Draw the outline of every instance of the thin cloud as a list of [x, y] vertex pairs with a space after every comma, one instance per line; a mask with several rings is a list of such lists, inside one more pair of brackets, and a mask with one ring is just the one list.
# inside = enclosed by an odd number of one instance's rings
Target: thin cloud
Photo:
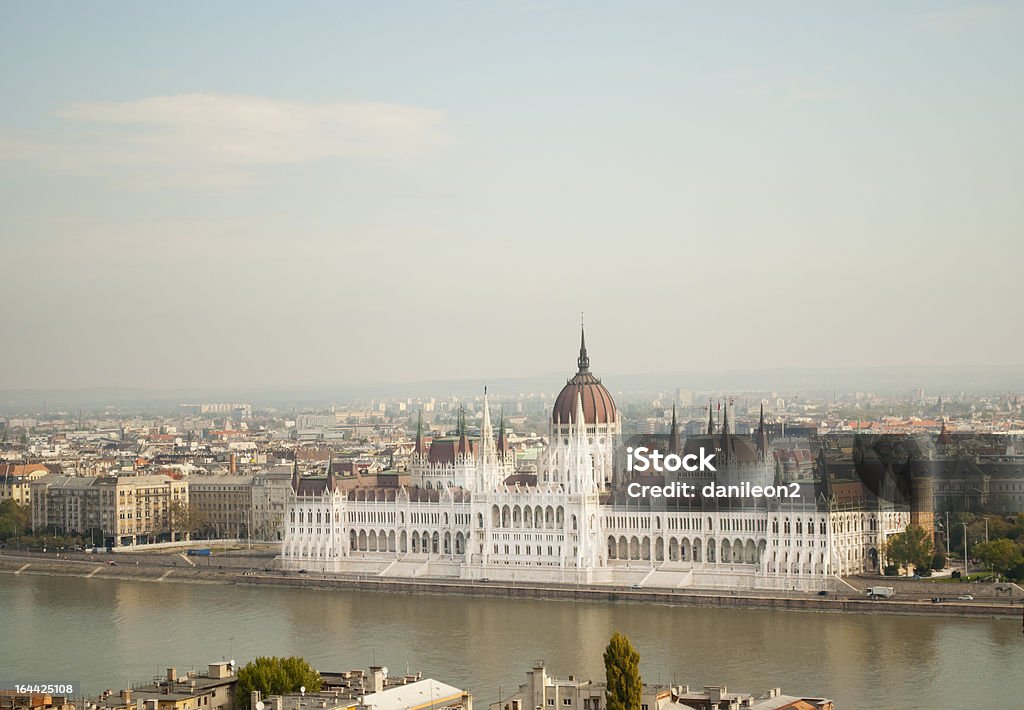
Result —
[[997, 27], [1012, 18], [1015, 12], [1008, 7], [990, 4], [977, 3], [921, 13], [914, 16], [915, 24], [920, 28], [928, 30], [946, 32], [955, 32], [975, 29]]
[[26, 161], [54, 171], [115, 177], [128, 186], [139, 181], [150, 185], [239, 186], [256, 180], [255, 169], [261, 166], [308, 163], [323, 160], [400, 160], [433, 151], [445, 143], [444, 116], [440, 111], [424, 107], [374, 102], [337, 102], [315, 103], [212, 93], [194, 93], [120, 101], [86, 101], [69, 104], [55, 113], [64, 122], [59, 132], [46, 135], [0, 134], [0, 148], [5, 159]]

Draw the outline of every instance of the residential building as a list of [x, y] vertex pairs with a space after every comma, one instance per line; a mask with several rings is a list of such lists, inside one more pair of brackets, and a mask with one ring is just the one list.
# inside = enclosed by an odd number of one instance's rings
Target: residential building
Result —
[[31, 502], [31, 483], [51, 473], [50, 469], [45, 465], [37, 463], [35, 464], [0, 464], [0, 502], [11, 499], [20, 505], [29, 506]]
[[74, 477], [52, 474], [32, 482], [32, 526], [36, 531], [52, 530], [56, 533], [92, 536], [97, 544], [116, 546], [140, 544], [179, 539], [183, 534], [174, 522], [175, 511], [188, 507], [188, 488], [185, 482], [163, 475], [88, 477]]
[[[759, 696], [746, 693], [729, 692], [726, 686], [707, 686], [701, 691], [691, 691], [688, 686], [642, 685], [640, 710], [834, 710], [834, 702], [826, 698], [784, 695], [779, 688], [774, 688]], [[548, 675], [543, 662], [539, 662], [527, 675], [527, 682], [520, 685], [517, 692], [489, 706], [489, 710], [607, 710], [606, 683], [580, 679], [572, 675], [562, 679]]]
[[236, 670], [232, 662], [209, 663], [207, 673], [191, 671], [180, 677], [175, 668], [168, 668], [166, 674], [147, 681], [132, 683], [130, 689], [123, 690], [116, 694], [103, 694], [96, 701], [97, 710], [235, 710], [235, 687], [237, 683]]
[[223, 538], [246, 538], [250, 535], [253, 500], [252, 486], [254, 477], [250, 475], [193, 475], [188, 478], [189, 502], [200, 528], [214, 537]]
[[254, 475], [251, 487], [251, 522], [253, 538], [264, 541], [282, 541], [284, 534], [284, 522], [287, 515], [292, 493], [291, 484], [292, 467], [285, 465], [272, 467]]

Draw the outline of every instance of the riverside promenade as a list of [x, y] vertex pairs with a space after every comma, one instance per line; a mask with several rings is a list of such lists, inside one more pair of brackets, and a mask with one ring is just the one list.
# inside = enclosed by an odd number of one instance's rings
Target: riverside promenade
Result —
[[[73, 555], [35, 554], [5, 550], [0, 556], [0, 575], [45, 575], [84, 579], [106, 579], [169, 583], [189, 583], [287, 587], [326, 590], [358, 590], [371, 592], [431, 594], [655, 604], [669, 606], [753, 608], [838, 613], [918, 615], [1010, 619], [1024, 617], [1024, 590], [1014, 585], [973, 584], [867, 579], [853, 579], [850, 592], [820, 596], [812, 593], [645, 588], [598, 585], [567, 585], [496, 581], [489, 582], [425, 578], [395, 579], [364, 575], [326, 575], [280, 571], [277, 567], [273, 550], [227, 550], [209, 557], [191, 557], [167, 552], [120, 552], [116, 554]], [[854, 587], [868, 587], [876, 583], [897, 587], [896, 599], [870, 600]], [[957, 600], [964, 593], [972, 595], [974, 600]], [[949, 599], [940, 603], [931, 602], [932, 596]]]

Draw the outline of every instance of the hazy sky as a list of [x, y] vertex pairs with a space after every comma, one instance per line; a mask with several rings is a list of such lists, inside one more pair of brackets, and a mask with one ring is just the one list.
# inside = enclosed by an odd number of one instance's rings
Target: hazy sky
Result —
[[283, 385], [564, 374], [574, 369], [580, 311], [586, 311], [592, 365], [599, 374], [815, 366], [1024, 364], [1024, 130], [1024, 8], [1021, 4], [919, 3], [627, 3], [511, 2], [379, 3], [1, 3], [0, 8], [0, 299], [4, 340], [0, 387]]

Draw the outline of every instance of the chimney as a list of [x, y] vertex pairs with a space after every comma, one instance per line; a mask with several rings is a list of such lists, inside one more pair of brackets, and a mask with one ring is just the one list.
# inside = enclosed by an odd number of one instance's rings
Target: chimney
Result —
[[231, 453], [230, 458], [230, 474], [233, 475], [237, 473], [237, 462], [236, 453]]
[[385, 676], [382, 667], [376, 666], [372, 666], [370, 669], [372, 680], [372, 693], [379, 693], [383, 691], [384, 687], [384, 682]]
[[252, 690], [250, 694], [250, 709], [255, 710], [257, 705], [261, 700], [261, 692], [258, 690]]
[[177, 680], [176, 668], [168, 668], [167, 671], [167, 677], [166, 675], [167, 680], [173, 683]]
[[131, 700], [131, 690], [125, 689], [120, 692], [120, 696], [124, 701], [125, 708], [126, 707], [130, 706]]
[[229, 677], [231, 675], [228, 669], [228, 662], [219, 662], [217, 663], [212, 663], [208, 665], [208, 678], [220, 679]]

